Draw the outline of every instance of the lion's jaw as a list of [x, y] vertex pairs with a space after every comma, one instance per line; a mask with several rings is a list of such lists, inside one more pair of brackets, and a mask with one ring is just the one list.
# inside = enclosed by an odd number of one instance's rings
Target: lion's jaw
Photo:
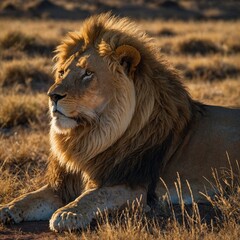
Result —
[[64, 115], [61, 111], [57, 110], [58, 111], [51, 111], [50, 109], [51, 115], [51, 126], [55, 132], [61, 134], [65, 134], [69, 132], [72, 129], [78, 126], [78, 124], [76, 120], [72, 118], [70, 118]]
[[73, 99], [69, 99], [71, 100], [64, 102], [66, 103], [61, 103], [61, 101], [57, 104], [53, 102], [50, 100], [49, 102], [49, 106], [51, 118], [51, 126], [56, 133], [61, 134], [65, 134], [69, 133], [72, 129], [74, 129], [79, 126], [86, 126], [87, 124], [91, 124], [98, 119], [98, 115], [105, 106], [106, 104], [103, 99], [98, 101], [102, 104], [100, 104], [97, 112], [95, 109], [88, 109], [87, 107], [83, 106]]

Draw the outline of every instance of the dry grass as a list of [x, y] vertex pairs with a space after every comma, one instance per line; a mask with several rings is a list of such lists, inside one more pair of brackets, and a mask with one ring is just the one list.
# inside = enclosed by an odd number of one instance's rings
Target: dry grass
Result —
[[49, 150], [48, 133], [47, 129], [44, 131], [40, 131], [30, 132], [26, 130], [15, 129], [11, 132], [8, 132], [8, 136], [0, 135], [0, 139], [1, 143], [0, 148], [0, 169], [1, 173], [0, 178], [0, 198], [1, 202], [5, 202], [9, 201], [21, 193], [27, 192], [35, 188], [38, 183], [42, 181], [42, 171], [44, 171], [46, 165], [46, 161], [48, 157]]
[[49, 54], [54, 49], [53, 44], [45, 42], [38, 36], [30, 36], [18, 31], [14, 31], [12, 32], [7, 32], [7, 33], [0, 41], [0, 48], [3, 50], [15, 50], [23, 51], [31, 55], [41, 54], [41, 55], [45, 54]]
[[47, 116], [47, 98], [45, 94], [29, 95], [22, 95], [12, 94], [7, 96], [3, 94], [0, 97], [0, 102], [2, 103], [0, 111], [0, 128], [10, 128], [16, 126], [23, 125], [21, 126], [26, 126], [32, 123], [43, 124], [41, 123], [46, 122]]
[[20, 60], [14, 60], [9, 62], [5, 62], [1, 65], [3, 70], [0, 74], [0, 87], [9, 89], [13, 89], [24, 92], [30, 92], [31, 90], [36, 91], [42, 91], [46, 92], [47, 90], [53, 82], [53, 77], [51, 67], [51, 63], [48, 59], [42, 58], [36, 58], [30, 59], [24, 58]]
[[217, 81], [228, 78], [235, 78], [239, 76], [240, 74], [240, 69], [238, 66], [222, 61], [216, 61], [206, 65], [199, 64], [191, 68], [184, 71], [184, 76], [188, 79], [192, 80], [193, 79], [198, 79], [208, 81]]
[[[48, 122], [46, 90], [51, 82], [51, 60], [53, 45], [58, 42], [68, 30], [76, 30], [81, 27], [81, 22], [60, 21], [56, 23], [52, 20], [8, 20], [0, 20], [1, 35], [0, 40], [1, 61], [0, 88], [0, 180], [0, 203], [6, 203], [14, 197], [30, 190], [35, 189], [37, 185], [42, 184], [42, 173], [45, 169], [49, 146], [48, 139]], [[156, 42], [168, 61], [178, 68], [193, 98], [209, 104], [240, 107], [240, 21], [231, 22], [215, 21], [202, 22], [160, 21], [140, 21], [139, 25], [156, 38]], [[238, 184], [226, 192], [222, 185], [216, 182], [220, 194], [216, 199], [210, 200], [206, 211], [208, 224], [203, 221], [204, 212], [201, 205], [188, 206], [182, 204], [169, 210], [168, 214], [161, 216], [156, 220], [150, 215], [145, 215], [139, 210], [133, 214], [128, 211], [122, 216], [115, 219], [103, 218], [101, 224], [96, 224], [95, 228], [79, 233], [63, 234], [59, 235], [59, 239], [177, 239], [240, 239], [239, 215], [240, 203], [240, 189]], [[4, 226], [0, 226], [0, 231], [4, 231]], [[232, 178], [227, 177], [226, 183]], [[184, 221], [181, 216], [185, 216]]]
[[187, 86], [193, 98], [197, 99], [201, 101], [206, 104], [218, 105], [236, 107], [240, 107], [240, 79], [237, 80], [227, 79], [221, 82], [212, 82], [214, 83], [207, 82], [187, 83]]
[[221, 52], [221, 50], [215, 43], [208, 39], [204, 39], [192, 38], [179, 43], [178, 47], [180, 52], [184, 54], [189, 54], [194, 55], [199, 54], [204, 55], [211, 54], [215, 54]]
[[[176, 209], [170, 203], [168, 211], [172, 213], [169, 218], [163, 219], [153, 218], [142, 212], [141, 207], [138, 203], [129, 207], [117, 217], [109, 218], [107, 214], [102, 214], [99, 221], [102, 224], [97, 224], [95, 231], [89, 230], [85, 231], [80, 234], [73, 233], [60, 236], [59, 239], [106, 239], [110, 240], [117, 239], [131, 239], [136, 240], [159, 239], [227, 239], [239, 239], [240, 233], [240, 227], [239, 223], [240, 219], [239, 215], [240, 203], [240, 186], [235, 184], [240, 181], [240, 174], [235, 176], [231, 173], [231, 167], [220, 183], [216, 170], [214, 173], [215, 180], [212, 184], [214, 188], [218, 189], [219, 193], [214, 200], [206, 196], [210, 203], [214, 213], [211, 220], [207, 222], [203, 220], [200, 207], [195, 202], [190, 206], [185, 205], [183, 201], [180, 200], [180, 208]], [[178, 190], [180, 191], [181, 180], [178, 180]], [[180, 215], [179, 219], [177, 219], [177, 215]]]
[[[29, 168], [28, 165], [31, 164], [41, 165], [43, 161], [47, 159], [49, 151], [48, 134], [47, 128], [45, 131], [41, 131], [30, 132], [16, 129], [7, 137], [1, 136], [1, 142], [3, 143], [0, 147], [0, 161], [2, 162], [1, 169], [17, 169], [17, 171], [23, 171]], [[39, 144], [39, 138], [41, 138], [41, 144]]]

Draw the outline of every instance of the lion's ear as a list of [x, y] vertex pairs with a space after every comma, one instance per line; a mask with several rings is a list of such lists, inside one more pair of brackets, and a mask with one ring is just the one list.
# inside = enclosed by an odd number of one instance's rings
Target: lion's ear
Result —
[[121, 45], [116, 49], [116, 53], [119, 58], [119, 61], [122, 66], [123, 66], [126, 73], [126, 74], [131, 76], [132, 78], [135, 71], [135, 70], [141, 59], [141, 57], [139, 51], [135, 48], [129, 45]]

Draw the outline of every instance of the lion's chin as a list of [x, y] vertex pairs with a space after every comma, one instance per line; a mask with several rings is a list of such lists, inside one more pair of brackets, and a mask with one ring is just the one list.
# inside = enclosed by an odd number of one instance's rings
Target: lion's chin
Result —
[[59, 116], [57, 117], [52, 117], [51, 124], [51, 126], [55, 132], [61, 134], [65, 134], [69, 132], [72, 129], [78, 126], [78, 124], [76, 120], [63, 116]]

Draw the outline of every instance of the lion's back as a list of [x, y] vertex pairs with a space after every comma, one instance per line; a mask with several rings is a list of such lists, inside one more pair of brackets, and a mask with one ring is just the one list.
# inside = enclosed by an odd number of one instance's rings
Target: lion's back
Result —
[[[230, 169], [229, 160], [232, 167], [233, 171], [237, 170], [236, 160], [240, 160], [240, 110], [214, 106], [204, 106], [204, 112], [198, 118], [194, 124], [192, 125], [180, 146], [171, 158], [171, 159], [166, 165], [162, 177], [170, 189], [175, 189], [174, 181], [177, 181], [177, 173], [179, 173], [183, 186], [183, 191], [188, 192], [184, 194], [189, 197], [190, 192], [186, 184], [186, 179], [189, 182], [196, 197], [201, 199], [203, 197], [198, 192], [205, 192], [205, 187], [212, 188], [207, 181], [213, 181], [212, 171], [215, 169], [219, 172], [220, 177], [222, 170]], [[172, 190], [173, 194], [176, 194], [175, 190]]]

